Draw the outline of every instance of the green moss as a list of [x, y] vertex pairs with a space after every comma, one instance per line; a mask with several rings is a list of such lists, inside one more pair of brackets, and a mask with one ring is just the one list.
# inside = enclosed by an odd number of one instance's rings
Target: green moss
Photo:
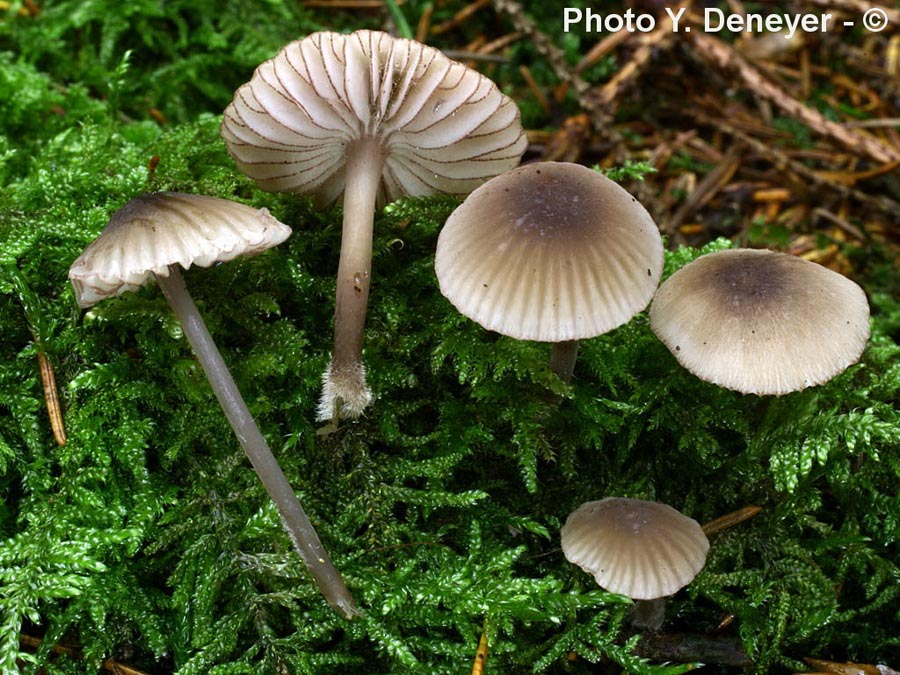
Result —
[[[569, 511], [585, 501], [612, 494], [665, 500], [703, 522], [751, 503], [764, 508], [753, 520], [714, 537], [708, 566], [693, 584], [670, 601], [668, 631], [712, 632], [725, 614], [759, 670], [796, 667], [805, 655], [870, 662], [897, 660], [900, 430], [896, 269], [873, 255], [865, 274], [873, 305], [873, 337], [860, 363], [825, 386], [768, 401], [720, 390], [683, 372], [641, 317], [605, 336], [584, 342], [572, 385], [562, 385], [548, 369], [548, 347], [490, 335], [459, 315], [438, 291], [432, 265], [437, 232], [457, 199], [409, 199], [390, 205], [378, 217], [365, 357], [377, 401], [366, 417], [323, 436], [313, 421], [321, 374], [328, 360], [340, 213], [316, 210], [304, 199], [263, 194], [237, 172], [218, 136], [219, 95], [231, 85], [197, 66], [206, 58], [225, 69], [228, 45], [269, 35], [264, 45], [244, 45], [242, 63], [274, 47], [270, 23], [241, 38], [221, 27], [246, 18], [247, 7], [209, 20], [186, 12], [189, 25], [210, 27], [182, 44], [155, 5], [137, 5], [122, 28], [99, 13], [103, 3], [80, 7], [61, 2], [42, 19], [51, 30], [0, 69], [0, 85], [27, 92], [17, 100], [0, 97], [5, 162], [0, 166], [0, 344], [6, 357], [0, 365], [0, 669], [9, 673], [16, 658], [59, 672], [91, 673], [106, 656], [129, 653], [128, 663], [152, 672], [458, 673], [473, 657], [483, 629], [490, 636], [489, 669], [500, 673], [593, 672], [598, 661], [613, 661], [629, 672], [675, 673], [687, 668], [657, 666], [635, 658], [625, 618], [630, 603], [602, 591], [561, 556], [556, 533]], [[120, 205], [141, 192], [162, 189], [196, 191], [265, 206], [296, 230], [285, 245], [256, 258], [188, 272], [187, 282], [259, 423], [366, 615], [350, 625], [335, 616], [315, 591], [237, 444], [164, 301], [154, 287], [78, 312], [65, 276], [69, 265]], [[136, 115], [132, 97], [185, 56], [174, 48], [199, 52], [185, 65], [208, 79], [209, 92], [174, 87], [171, 106], [185, 122], [167, 128]], [[35, 352], [45, 352], [56, 370], [69, 440], [59, 448], [50, 433]], [[112, 101], [94, 97], [82, 60], [126, 83]], [[58, 61], [75, 29], [100, 37], [64, 68]], [[122, 66], [123, 47], [144, 23], [158, 33]], [[61, 638], [79, 643], [85, 660], [54, 657], [49, 646]], [[680, 248], [666, 255], [667, 276], [701, 252]], [[20, 631], [45, 636], [45, 646], [31, 656], [18, 643]], [[7, 40], [35, 35], [33, 26], [9, 23], [0, 33]], [[163, 49], [169, 68], [151, 64]]]

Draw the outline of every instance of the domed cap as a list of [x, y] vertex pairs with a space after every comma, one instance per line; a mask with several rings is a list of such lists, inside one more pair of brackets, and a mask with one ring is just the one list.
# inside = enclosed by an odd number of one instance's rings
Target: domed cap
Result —
[[347, 147], [363, 138], [380, 138], [385, 167], [378, 195], [379, 204], [406, 195], [418, 196], [439, 193], [465, 195], [487, 179], [517, 165], [527, 144], [517, 107], [491, 80], [424, 44], [375, 31], [362, 30], [348, 35], [322, 31], [286, 45], [274, 58], [259, 65], [250, 81], [239, 88], [224, 114], [221, 132], [240, 169], [265, 190], [315, 194], [323, 205], [334, 201], [343, 191]]
[[272, 217], [266, 208], [258, 209], [231, 201], [207, 196], [169, 192], [161, 192], [142, 195], [130, 201], [114, 213], [108, 225], [71, 265], [69, 273], [79, 307], [88, 307], [103, 299], [144, 286], [150, 273], [167, 277], [169, 265], [178, 264], [187, 269], [193, 264], [205, 267], [243, 255], [259, 253], [285, 240], [291, 233], [290, 228]]
[[854, 282], [822, 266], [787, 254], [764, 250], [732, 249], [704, 255], [682, 268], [662, 284], [653, 301], [650, 312], [651, 328], [673, 353], [681, 365], [705, 381], [745, 393], [779, 395], [826, 382], [858, 360], [869, 337], [869, 307], [863, 290]]
[[517, 339], [556, 342], [583, 339], [602, 334], [628, 321], [648, 304], [658, 284], [663, 264], [663, 247], [658, 228], [642, 205], [619, 185], [599, 173], [577, 164], [545, 162], [523, 166], [495, 177], [474, 191], [450, 216], [438, 237], [435, 266], [442, 293], [464, 314], [486, 328]]
[[669, 596], [690, 582], [704, 566], [709, 546], [708, 540], [697, 522], [665, 504], [629, 498], [608, 498], [586, 503], [570, 514], [561, 532], [562, 548], [565, 558], [593, 576], [600, 586], [608, 591], [643, 600]]

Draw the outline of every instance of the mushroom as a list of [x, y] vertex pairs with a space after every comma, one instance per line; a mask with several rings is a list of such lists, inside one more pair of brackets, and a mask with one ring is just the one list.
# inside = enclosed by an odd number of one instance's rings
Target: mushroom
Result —
[[364, 29], [348, 35], [320, 31], [284, 47], [274, 58], [259, 65], [250, 81], [240, 87], [224, 114], [221, 133], [239, 168], [263, 189], [314, 195], [320, 205], [328, 205], [343, 194], [343, 231], [337, 283], [332, 360], [324, 375], [318, 416], [320, 420], [359, 416], [372, 400], [361, 355], [370, 280], [374, 208], [404, 195], [420, 196], [438, 193], [465, 195], [489, 178], [518, 164], [527, 144], [516, 105], [486, 77], [423, 44]]
[[597, 583], [606, 590], [635, 599], [654, 599], [671, 595], [692, 581], [705, 564], [709, 541], [698, 523], [670, 506], [662, 503], [629, 498], [611, 497], [585, 503], [569, 515], [561, 532], [562, 549], [566, 559], [594, 576]]
[[852, 281], [820, 265], [787, 254], [766, 250], [730, 249], [701, 256], [675, 273], [661, 285], [650, 307], [650, 326], [682, 366], [703, 380], [744, 393], [779, 395], [826, 382], [858, 360], [869, 338], [869, 309], [864, 291]]
[[637, 200], [616, 183], [597, 172], [575, 163], [540, 162], [514, 169], [492, 179], [474, 191], [449, 217], [438, 238], [435, 267], [441, 291], [460, 312], [486, 328], [517, 339], [551, 342], [551, 368], [565, 381], [571, 379], [579, 340], [600, 335], [628, 321], [649, 303], [659, 281], [663, 264], [663, 244], [656, 224]]
[[84, 309], [106, 298], [139, 288], [151, 277], [155, 278], [176, 315], [241, 445], [278, 510], [284, 527], [319, 588], [333, 608], [349, 619], [358, 614], [353, 599], [332, 563], [287, 479], [257, 426], [185, 286], [178, 266], [187, 269], [193, 264], [205, 267], [243, 255], [258, 253], [283, 241], [290, 235], [290, 228], [272, 217], [266, 209], [259, 210], [227, 200], [198, 195], [162, 192], [142, 195], [132, 200], [116, 212], [105, 229], [72, 264], [69, 273], [78, 305]]

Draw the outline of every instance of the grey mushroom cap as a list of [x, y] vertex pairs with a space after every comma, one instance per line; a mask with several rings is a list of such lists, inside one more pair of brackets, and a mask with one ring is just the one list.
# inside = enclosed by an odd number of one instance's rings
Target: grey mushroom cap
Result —
[[275, 57], [259, 65], [250, 81], [239, 88], [224, 114], [221, 133], [240, 170], [256, 181], [260, 189], [315, 195], [321, 204], [329, 204], [343, 194], [348, 147], [364, 139], [378, 138], [385, 164], [377, 196], [378, 204], [407, 195], [420, 196], [438, 193], [465, 195], [487, 179], [517, 165], [527, 145], [517, 106], [484, 75], [444, 56], [439, 50], [378, 31], [361, 30], [348, 35], [322, 31], [285, 46]]
[[624, 189], [601, 174], [575, 163], [541, 162], [510, 170], [479, 187], [453, 212], [440, 232], [434, 264], [441, 291], [460, 312], [486, 328], [514, 338], [550, 342], [560, 342], [594, 337], [623, 324], [647, 306], [659, 282], [663, 264], [663, 245], [657, 226], [642, 205]]
[[209, 196], [168, 192], [144, 194], [130, 201], [114, 213], [108, 225], [71, 265], [69, 273], [79, 307], [86, 308], [106, 298], [137, 289], [146, 284], [151, 274], [168, 276], [168, 266], [177, 264], [186, 269], [193, 265], [205, 267], [240, 256], [259, 253], [285, 240], [291, 233], [290, 228], [271, 216], [266, 208], [258, 209], [235, 202]]
[[646, 600], [668, 596], [690, 583], [704, 566], [710, 543], [697, 522], [665, 504], [635, 499], [613, 497], [586, 503], [570, 514], [561, 532], [562, 549], [566, 559], [595, 577], [596, 583], [606, 590], [640, 600]]
[[739, 392], [763, 395], [780, 395], [826, 382], [860, 359], [869, 337], [869, 306], [864, 292], [856, 283], [822, 266], [790, 255], [766, 250], [732, 249], [705, 255], [682, 268], [661, 285], [650, 308], [651, 327], [683, 367], [704, 380]]

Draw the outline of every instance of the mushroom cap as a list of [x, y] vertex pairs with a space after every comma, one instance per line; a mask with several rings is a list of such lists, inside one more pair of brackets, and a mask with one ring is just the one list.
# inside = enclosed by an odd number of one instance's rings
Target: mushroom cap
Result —
[[600, 586], [608, 591], [643, 600], [669, 596], [690, 582], [704, 566], [709, 546], [708, 539], [697, 522], [665, 504], [635, 499], [613, 497], [586, 503], [570, 514], [561, 532], [562, 549], [566, 559], [593, 575]]
[[863, 290], [852, 281], [820, 265], [787, 254], [765, 250], [730, 249], [701, 256], [675, 273], [661, 285], [650, 308], [651, 328], [684, 367], [703, 380], [744, 393], [779, 395], [826, 382], [858, 360], [869, 337], [869, 307]]
[[250, 81], [241, 86], [224, 112], [221, 133], [240, 170], [255, 181], [261, 189], [315, 195], [321, 205], [333, 202], [344, 190], [347, 150], [354, 142], [367, 137], [379, 139], [385, 164], [377, 202], [392, 201], [404, 195], [421, 196], [438, 193], [465, 195], [487, 179], [517, 165], [527, 145], [517, 106], [490, 79], [425, 45], [377, 31], [361, 30], [348, 35], [321, 31], [289, 44], [257, 68]]
[[460, 312], [486, 328], [517, 339], [557, 342], [589, 338], [608, 331], [624, 323], [647, 306], [657, 286], [663, 266], [663, 245], [657, 226], [642, 205], [624, 189], [601, 174], [575, 163], [541, 162], [510, 170], [479, 187], [450, 215], [438, 238], [435, 265], [441, 291]]
[[207, 196], [169, 192], [143, 194], [130, 201], [114, 213], [107, 226], [73, 263], [68, 272], [79, 307], [88, 307], [104, 299], [143, 286], [151, 274], [168, 276], [168, 267], [176, 263], [187, 269], [193, 264], [205, 267], [243, 255], [259, 253], [284, 241], [291, 233], [290, 228], [270, 215], [267, 209], [258, 209], [231, 201]]

